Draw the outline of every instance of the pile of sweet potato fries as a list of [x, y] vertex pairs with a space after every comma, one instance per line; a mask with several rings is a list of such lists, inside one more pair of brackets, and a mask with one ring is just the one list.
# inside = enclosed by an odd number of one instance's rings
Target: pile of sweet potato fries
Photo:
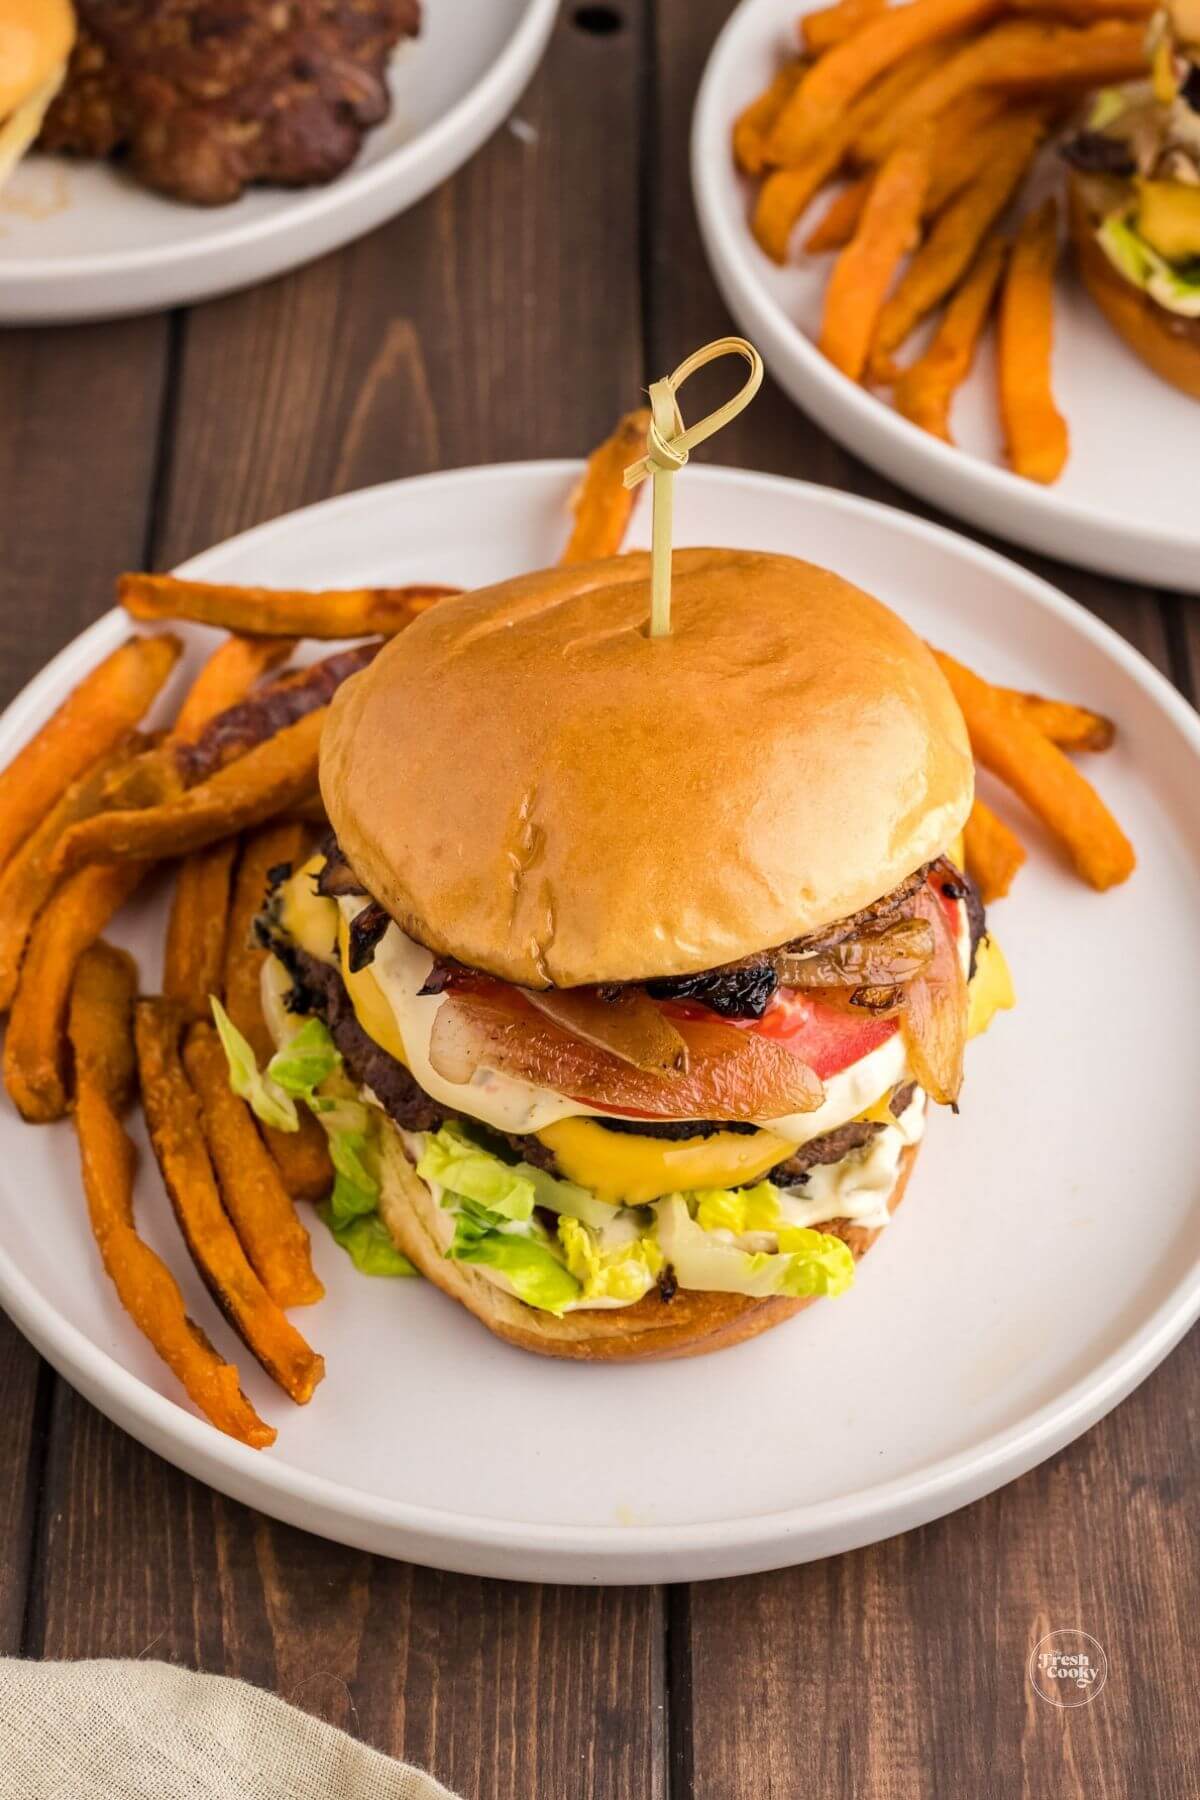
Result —
[[[850, 379], [892, 389], [896, 408], [923, 429], [950, 442], [950, 409], [994, 307], [998, 314], [998, 405], [1009, 465], [1022, 476], [1048, 484], [1059, 476], [1068, 456], [1068, 429], [1054, 401], [1051, 379], [1053, 281], [1058, 250], [1057, 207], [1052, 197], [1022, 218], [1010, 240], [1000, 228], [1044, 141], [1093, 87], [1144, 73], [1144, 35], [1153, 0], [839, 0], [800, 19], [798, 53], [788, 57], [767, 89], [746, 107], [733, 127], [733, 156], [743, 173], [759, 182], [752, 214], [753, 235], [769, 257], [786, 262], [798, 222], [827, 182], [844, 180], [801, 243], [804, 255], [838, 252], [826, 290], [819, 348]], [[943, 308], [926, 348], [903, 369], [895, 360], [916, 329]]]
[[[264, 1127], [232, 1089], [210, 1010], [216, 996], [263, 1066], [275, 1050], [262, 1010], [260, 976], [265, 955], [251, 931], [274, 869], [303, 862], [325, 825], [317, 779], [319, 739], [331, 694], [384, 643], [453, 588], [427, 586], [314, 593], [214, 585], [166, 576], [123, 575], [117, 597], [133, 619], [154, 623], [189, 621], [225, 630], [166, 730], [147, 732], [143, 722], [169, 682], [182, 648], [171, 632], [130, 637], [90, 673], [0, 775], [0, 1005], [8, 1014], [3, 1066], [6, 1089], [26, 1121], [43, 1124], [73, 1115], [91, 1224], [104, 1265], [128, 1313], [212, 1424], [254, 1448], [276, 1438], [241, 1390], [237, 1372], [190, 1317], [174, 1275], [139, 1235], [132, 1207], [136, 1152], [122, 1119], [136, 1092], [185, 1245], [216, 1302], [257, 1360], [294, 1402], [308, 1401], [325, 1365], [285, 1314], [323, 1297], [296, 1202], [322, 1201], [335, 1178], [323, 1131], [304, 1108], [295, 1132]], [[975, 754], [1057, 833], [1083, 877], [1100, 889], [1125, 878], [1134, 864], [1131, 846], [1064, 750], [1105, 750], [1114, 728], [1088, 709], [993, 687], [947, 656], [938, 655], [968, 721]], [[574, 500], [574, 522], [563, 561], [590, 560], [619, 551], [634, 504], [621, 475], [644, 446], [648, 414], [635, 412], [593, 453]], [[157, 864], [175, 869], [160, 994], [140, 997], [135, 962], [101, 935]], [[1005, 893], [1025, 853], [1013, 830], [978, 802], [967, 830], [966, 859], [987, 900]], [[281, 670], [303, 637], [352, 641], [311, 663]]]

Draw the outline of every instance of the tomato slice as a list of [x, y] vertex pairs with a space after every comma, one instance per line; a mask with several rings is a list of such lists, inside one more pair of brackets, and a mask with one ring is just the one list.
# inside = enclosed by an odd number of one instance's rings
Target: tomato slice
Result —
[[[897, 1018], [877, 1019], [865, 1013], [859, 1019], [796, 989], [780, 988], [760, 1019], [726, 1020], [728, 1024], [775, 1041], [809, 1067], [823, 1080], [851, 1066], [894, 1036], [899, 1028]], [[705, 1016], [705, 1008], [669, 1002], [663, 1008], [670, 1015], [698, 1018]]]

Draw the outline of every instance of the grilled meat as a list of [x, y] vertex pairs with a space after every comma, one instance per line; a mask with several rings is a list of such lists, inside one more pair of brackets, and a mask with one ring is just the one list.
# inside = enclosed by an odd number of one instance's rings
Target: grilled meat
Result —
[[77, 0], [79, 35], [65, 85], [46, 118], [42, 147], [96, 158], [125, 152], [132, 170], [146, 184], [176, 198], [207, 206], [232, 202], [253, 182], [300, 186], [329, 181], [342, 172], [357, 155], [366, 131], [386, 117], [390, 103], [386, 80], [387, 60], [396, 43], [419, 30], [419, 0]]

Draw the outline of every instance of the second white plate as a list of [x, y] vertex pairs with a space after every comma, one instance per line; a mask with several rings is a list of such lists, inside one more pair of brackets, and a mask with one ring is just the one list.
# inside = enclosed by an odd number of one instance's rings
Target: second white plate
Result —
[[993, 396], [995, 367], [986, 342], [952, 419], [958, 447], [950, 447], [909, 423], [884, 399], [847, 380], [816, 350], [815, 339], [831, 257], [799, 257], [780, 269], [757, 247], [748, 225], [749, 187], [733, 167], [729, 135], [738, 112], [769, 80], [785, 48], [795, 46], [796, 19], [817, 0], [742, 0], [716, 41], [699, 91], [692, 128], [692, 180], [700, 226], [712, 268], [728, 306], [786, 392], [847, 448], [897, 482], [945, 510], [1039, 552], [1130, 579], [1200, 593], [1200, 510], [1195, 506], [1193, 468], [1200, 427], [1200, 405], [1155, 377], [1112, 332], [1071, 275], [1063, 273], [1056, 302], [1055, 387], [1071, 433], [1071, 456], [1060, 482], [1046, 489], [1004, 469]]
[[[168, 1459], [233, 1496], [302, 1527], [387, 1554], [495, 1576], [613, 1582], [678, 1580], [745, 1572], [845, 1550], [938, 1516], [1020, 1473], [1094, 1422], [1159, 1361], [1200, 1309], [1200, 1179], [1191, 1120], [1200, 1055], [1200, 951], [1194, 921], [1200, 878], [1200, 722], [1162, 678], [1108, 629], [1005, 560], [902, 513], [797, 483], [699, 466], [678, 482], [677, 541], [788, 551], [824, 563], [886, 598], [919, 630], [1002, 682], [1087, 699], [1120, 721], [1119, 745], [1092, 766], [1141, 856], [1135, 878], [1107, 896], [1086, 890], [1028, 824], [1031, 861], [992, 920], [1014, 969], [1020, 1004], [971, 1047], [961, 1118], [935, 1116], [907, 1199], [848, 1293], [739, 1348], [692, 1361], [624, 1368], [542, 1361], [497, 1341], [428, 1283], [362, 1278], [314, 1219], [315, 1255], [329, 1297], [296, 1319], [327, 1359], [327, 1378], [307, 1408], [292, 1407], [250, 1360], [194, 1277], [145, 1140], [137, 1200], [141, 1222], [280, 1439], [258, 1456], [201, 1422], [120, 1309], [88, 1234], [71, 1127], [27, 1128], [0, 1095], [0, 1303], [63, 1374], [107, 1414]], [[312, 585], [439, 579], [473, 586], [551, 562], [560, 551], [577, 464], [545, 463], [459, 471], [353, 494], [270, 523], [194, 560], [189, 572], [208, 579]], [[0, 765], [129, 624], [111, 613], [61, 654], [0, 719]], [[120, 922], [149, 992], [158, 984], [164, 894]], [[214, 636], [192, 629], [181, 686]], [[645, 542], [644, 505], [633, 538]]]
[[510, 111], [539, 61], [556, 17], [558, 0], [493, 0], [486, 6], [465, 7], [453, 0], [425, 0], [421, 36], [397, 50], [391, 69], [392, 113], [365, 141], [358, 159], [334, 182], [301, 191], [255, 188], [229, 206], [206, 208], [179, 203], [144, 189], [113, 164], [31, 155], [0, 194], [0, 323], [46, 323], [103, 318], [188, 304], [269, 278], [343, 245], [417, 202], [469, 158]]

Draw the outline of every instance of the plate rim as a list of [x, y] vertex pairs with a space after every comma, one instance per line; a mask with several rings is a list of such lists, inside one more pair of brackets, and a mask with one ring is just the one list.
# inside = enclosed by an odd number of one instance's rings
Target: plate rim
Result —
[[522, 0], [524, 10], [515, 29], [497, 58], [441, 117], [367, 166], [351, 166], [331, 182], [299, 191], [276, 190], [292, 203], [262, 219], [240, 221], [204, 240], [201, 246], [186, 241], [127, 250], [103, 250], [67, 257], [24, 256], [0, 260], [0, 275], [6, 287], [52, 280], [76, 281], [163, 270], [190, 256], [218, 257], [238, 251], [250, 243], [267, 245], [286, 232], [316, 227], [331, 215], [372, 199], [380, 188], [402, 183], [426, 162], [437, 165], [457, 141], [472, 143], [475, 128], [511, 84], [522, 82], [521, 70], [531, 73], [557, 14], [560, 0]]
[[[1152, 1372], [1200, 1313], [1200, 1254], [1182, 1268], [1165, 1297], [1124, 1341], [1070, 1385], [1013, 1424], [920, 1469], [816, 1503], [689, 1523], [607, 1524], [504, 1520], [378, 1496], [259, 1453], [222, 1435], [182, 1404], [147, 1385], [44, 1300], [0, 1240], [0, 1300], [21, 1331], [67, 1380], [131, 1435], [223, 1493], [340, 1541], [363, 1542], [392, 1556], [497, 1574], [523, 1572], [539, 1579], [630, 1581], [703, 1578], [805, 1560], [805, 1540], [822, 1544], [807, 1555], [834, 1554], [937, 1518], [1031, 1468], [1091, 1426]], [[688, 480], [793, 496], [800, 488], [811, 502], [851, 515], [868, 514], [893, 530], [961, 556], [1024, 590], [1030, 599], [1112, 656], [1181, 731], [1200, 760], [1200, 716], [1144, 655], [1106, 623], [1009, 558], [948, 528], [884, 503], [790, 478], [712, 464], [695, 466]], [[399, 479], [317, 502], [250, 528], [186, 560], [178, 571], [198, 577], [217, 572], [226, 553], [254, 548], [305, 519], [378, 506], [401, 490], [470, 481], [505, 482], [554, 478], [566, 494], [583, 469], [582, 459], [544, 459], [482, 465]], [[0, 733], [23, 730], [61, 681], [128, 622], [114, 607], [64, 646], [0, 713]]]
[[[1100, 506], [1068, 497], [931, 436], [832, 366], [759, 278], [747, 253], [749, 246], [726, 216], [715, 186], [715, 146], [727, 141], [731, 121], [720, 111], [718, 89], [736, 62], [744, 34], [748, 36], [759, 13], [770, 14], [782, 0], [740, 0], [715, 39], [705, 63], [694, 106], [690, 132], [690, 178], [698, 222], [708, 261], [734, 313], [743, 309], [753, 318], [752, 330], [772, 340], [781, 360], [788, 355], [797, 360], [814, 392], [803, 404], [830, 431], [847, 419], [859, 438], [853, 450], [873, 465], [876, 458], [859, 447], [863, 434], [884, 440], [879, 459], [888, 477], [950, 510], [959, 504], [949, 490], [980, 488], [980, 501], [1003, 508], [1005, 514], [1024, 506], [1041, 532], [1036, 548], [1076, 563], [1082, 560], [1049, 545], [1050, 528], [1069, 525], [1111, 547], [1115, 535], [1128, 544], [1137, 543], [1148, 551], [1167, 550], [1179, 559], [1200, 556], [1200, 522], [1190, 533], [1178, 528], [1166, 533], [1126, 513], [1117, 522]], [[896, 474], [893, 467], [899, 459], [920, 465], [920, 481]], [[814, 8], [818, 0], [795, 0], [790, 12], [801, 16]], [[992, 521], [987, 527], [1017, 537], [1016, 529]], [[1090, 559], [1086, 565], [1113, 574], [1100, 559]], [[1162, 579], [1145, 570], [1129, 579]], [[816, 411], [818, 402], [833, 415]]]

